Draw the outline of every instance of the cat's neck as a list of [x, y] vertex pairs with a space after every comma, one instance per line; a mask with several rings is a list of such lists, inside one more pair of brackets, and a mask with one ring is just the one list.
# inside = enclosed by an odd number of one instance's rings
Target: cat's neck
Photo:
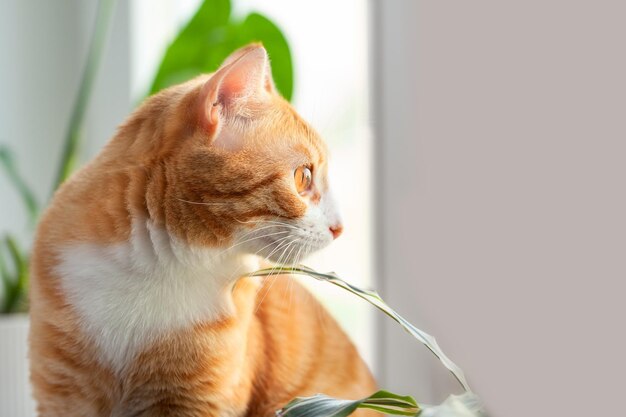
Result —
[[58, 270], [66, 296], [81, 318], [85, 329], [95, 341], [106, 362], [117, 370], [121, 370], [137, 353], [168, 333], [191, 327], [199, 323], [206, 323], [222, 319], [234, 314], [232, 287], [238, 278], [258, 268], [258, 261], [255, 257], [233, 253], [221, 248], [198, 248], [192, 247], [171, 236], [164, 228], [156, 226], [148, 220], [134, 220], [130, 241], [112, 245], [82, 244], [69, 246], [62, 251]]

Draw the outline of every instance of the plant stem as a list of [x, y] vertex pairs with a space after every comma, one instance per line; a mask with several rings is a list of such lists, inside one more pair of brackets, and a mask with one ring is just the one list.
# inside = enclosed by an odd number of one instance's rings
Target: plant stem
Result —
[[61, 162], [58, 171], [53, 188], [53, 193], [60, 185], [71, 173], [74, 167], [80, 139], [82, 125], [87, 103], [92, 91], [96, 73], [103, 53], [107, 30], [113, 13], [115, 0], [100, 0], [98, 3], [98, 8], [95, 25], [88, 54], [87, 62], [83, 74], [77, 98], [74, 105], [64, 145]]

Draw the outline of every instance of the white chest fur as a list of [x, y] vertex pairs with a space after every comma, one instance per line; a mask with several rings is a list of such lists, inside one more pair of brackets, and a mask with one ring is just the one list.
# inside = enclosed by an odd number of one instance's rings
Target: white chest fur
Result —
[[148, 345], [160, 336], [170, 331], [187, 327], [199, 322], [214, 320], [232, 312], [231, 288], [237, 277], [258, 267], [253, 258], [218, 249], [193, 248], [175, 239], [164, 230], [144, 221], [135, 221], [129, 243], [111, 245], [81, 244], [62, 248], [57, 269], [65, 295], [80, 316], [84, 329], [97, 345], [104, 361], [120, 372], [141, 348]]

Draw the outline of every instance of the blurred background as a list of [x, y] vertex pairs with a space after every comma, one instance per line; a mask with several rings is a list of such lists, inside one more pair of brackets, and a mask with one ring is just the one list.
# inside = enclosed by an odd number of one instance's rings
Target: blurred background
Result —
[[[200, 72], [211, 72], [231, 50], [252, 40], [262, 40], [268, 49], [279, 89], [326, 139], [332, 152], [331, 175], [345, 222], [345, 235], [306, 263], [321, 271], [334, 271], [355, 285], [377, 288], [386, 301], [417, 326], [434, 335], [445, 352], [464, 369], [473, 388], [494, 416], [559, 415], [616, 415], [624, 385], [626, 250], [626, 102], [625, 5], [607, 0], [593, 2], [552, 0], [516, 2], [488, 1], [353, 0], [296, 2], [287, 0], [117, 0], [1, 0], [0, 5], [0, 256], [4, 281], [0, 319], [0, 417], [34, 416], [28, 395], [25, 336], [28, 323], [20, 295], [27, 277], [26, 265], [35, 216], [46, 203], [64, 167], [78, 166], [93, 157], [137, 104], [151, 92]], [[449, 373], [423, 348], [373, 308], [326, 285], [310, 284], [357, 344], [384, 388], [414, 396], [420, 402], [435, 403], [460, 390]], [[206, 29], [199, 56], [207, 58], [188, 62], [183, 49], [193, 43], [185, 30], [192, 21]], [[101, 54], [94, 54], [93, 37], [101, 32]], [[90, 92], [82, 107], [75, 103]]]

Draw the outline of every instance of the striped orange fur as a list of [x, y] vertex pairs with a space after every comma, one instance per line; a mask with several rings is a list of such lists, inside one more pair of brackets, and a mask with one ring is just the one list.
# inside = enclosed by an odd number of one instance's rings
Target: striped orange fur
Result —
[[[260, 259], [289, 264], [330, 243], [342, 231], [327, 180], [327, 148], [316, 133], [275, 90], [265, 49], [255, 43], [232, 54], [214, 74], [201, 76], [151, 97], [132, 114], [98, 156], [69, 179], [56, 194], [39, 225], [32, 258], [30, 355], [31, 377], [40, 416], [269, 416], [294, 397], [322, 393], [347, 398], [360, 398], [375, 391], [375, 381], [346, 335], [312, 296], [289, 277], [239, 278], [260, 267]], [[294, 182], [295, 170], [311, 173], [311, 183]]]

